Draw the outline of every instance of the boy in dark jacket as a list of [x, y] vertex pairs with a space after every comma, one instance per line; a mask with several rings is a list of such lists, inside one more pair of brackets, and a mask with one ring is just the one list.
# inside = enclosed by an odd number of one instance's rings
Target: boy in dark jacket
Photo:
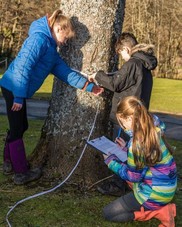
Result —
[[[155, 69], [157, 65], [157, 60], [153, 53], [153, 45], [143, 44], [138, 44], [136, 38], [133, 34], [129, 33], [122, 33], [120, 37], [117, 41], [115, 47], [116, 51], [122, 58], [125, 62], [122, 66], [120, 70], [116, 72], [111, 75], [109, 75], [103, 71], [99, 71], [96, 73], [90, 76], [90, 80], [95, 80], [101, 85], [105, 88], [109, 90], [114, 92], [112, 102], [112, 106], [110, 114], [110, 119], [113, 124], [113, 139], [115, 140], [118, 134], [118, 129], [120, 128], [117, 122], [116, 115], [117, 105], [124, 97], [131, 96], [136, 96], [144, 102], [147, 109], [149, 109], [150, 100], [152, 89], [153, 84], [153, 80], [151, 70]], [[118, 186], [118, 180], [116, 181], [114, 180], [110, 186], [107, 185], [107, 189], [106, 191], [99, 188], [100, 191], [104, 193], [108, 193], [114, 189], [116, 183]], [[123, 133], [119, 136], [127, 140], [127, 136]]]

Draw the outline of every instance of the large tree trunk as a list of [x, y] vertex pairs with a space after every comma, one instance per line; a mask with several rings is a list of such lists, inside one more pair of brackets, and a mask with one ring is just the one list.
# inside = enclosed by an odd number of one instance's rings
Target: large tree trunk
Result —
[[[65, 178], [76, 163], [79, 156], [84, 146], [92, 125], [97, 108], [99, 108], [99, 113], [94, 131], [91, 138], [103, 135], [104, 134], [109, 136], [111, 132], [111, 128], [109, 125], [109, 114], [111, 106], [111, 93], [105, 92], [102, 96], [97, 97], [90, 93], [80, 91], [68, 86], [55, 79], [53, 90], [48, 116], [43, 127], [40, 141], [33, 154], [33, 160], [34, 164], [46, 164], [45, 172], [52, 176], [55, 174]], [[114, 44], [121, 31], [124, 14], [124, 0], [96, 0], [90, 1], [84, 0], [80, 1], [66, 0], [61, 0], [61, 8], [65, 14], [72, 18], [74, 24], [76, 29], [76, 38], [60, 51], [65, 60], [71, 67], [84, 72], [93, 72], [102, 69], [106, 71], [115, 71], [117, 67], [117, 58], [114, 49]], [[74, 175], [70, 180], [78, 183], [83, 186], [87, 186], [108, 174], [106, 166], [104, 165], [102, 155], [98, 152], [87, 146], [86, 151]]]

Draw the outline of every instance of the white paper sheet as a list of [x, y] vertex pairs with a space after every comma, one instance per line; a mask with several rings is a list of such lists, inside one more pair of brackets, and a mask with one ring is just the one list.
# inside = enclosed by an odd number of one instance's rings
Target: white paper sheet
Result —
[[100, 136], [102, 137], [99, 137], [95, 139], [88, 141], [87, 142], [87, 143], [103, 153], [107, 155], [114, 154], [123, 162], [125, 162], [127, 159], [127, 152], [123, 150], [122, 149], [119, 145], [110, 140], [106, 137], [104, 136]]

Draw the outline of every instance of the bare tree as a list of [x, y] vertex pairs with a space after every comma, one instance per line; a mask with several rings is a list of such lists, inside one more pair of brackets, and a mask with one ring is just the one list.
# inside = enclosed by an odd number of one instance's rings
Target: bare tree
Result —
[[[83, 92], [70, 87], [55, 79], [48, 117], [45, 122], [40, 140], [33, 154], [32, 160], [34, 164], [44, 165], [45, 172], [50, 176], [58, 175], [64, 178], [74, 166], [83, 148], [92, 125], [98, 107], [99, 113], [94, 132], [92, 138], [106, 133], [109, 137], [110, 127], [108, 123], [111, 100], [111, 95], [108, 91], [101, 97], [97, 97], [89, 93]], [[85, 73], [92, 72], [102, 69], [108, 71], [112, 71], [116, 70], [117, 62], [117, 58], [114, 49], [114, 44], [121, 30], [124, 14], [124, 5], [125, 1], [121, 0], [110, 1], [108, 0], [96, 0], [90, 1], [84, 0], [72, 1], [61, 0], [61, 8], [65, 14], [71, 17], [76, 29], [76, 38], [61, 50], [62, 55], [69, 65], [73, 68], [84, 71]], [[107, 174], [107, 169], [103, 163], [102, 155], [96, 151], [88, 147], [80, 164], [74, 176], [71, 181], [79, 182], [79, 185], [86, 186]]]
[[45, 13], [52, 13], [54, 9], [55, 9], [60, 5], [60, 1], [58, 0], [54, 1], [50, 0], [38, 1], [34, 0], [30, 1], [24, 0], [17, 0], [13, 1], [9, 0], [5, 1], [1, 0], [0, 3], [0, 52], [1, 56], [5, 56], [12, 57], [12, 58], [16, 55], [20, 48], [25, 38], [28, 34], [28, 29], [31, 22], [37, 18], [38, 18], [45, 15]]
[[[182, 47], [181, 43], [182, 17], [182, 1], [180, 0], [169, 1], [159, 0], [128, 0], [126, 3], [124, 30], [132, 32], [138, 37], [139, 41], [153, 43], [156, 47], [156, 55], [157, 55], [159, 64], [155, 71], [155, 76], [179, 79], [182, 79], [182, 70], [181, 66], [182, 62]], [[13, 1], [9, 0], [6, 1], [0, 0], [0, 51], [1, 57], [14, 57], [18, 51], [24, 39], [27, 35], [29, 25], [34, 19], [44, 15], [47, 13], [51, 13], [60, 6], [60, 0], [53, 1], [51, 0], [34, 0], [30, 1], [24, 0], [17, 0]], [[70, 1], [64, 4], [65, 10]], [[93, 27], [97, 28], [99, 26], [94, 24]], [[110, 1], [112, 5], [116, 1]], [[94, 18], [95, 12], [94, 10], [93, 16]], [[86, 3], [90, 5], [92, 3]], [[97, 48], [96, 50], [95, 55], [97, 52]], [[73, 6], [74, 8], [74, 1]]]
[[144, 42], [151, 43], [155, 44], [156, 48], [156, 53], [158, 60], [158, 66], [155, 71], [155, 75], [159, 77], [173, 78], [182, 79], [182, 73], [181, 64], [182, 60], [181, 55], [182, 48], [181, 44], [182, 14], [182, 2], [179, 0], [172, 1], [156, 0], [128, 0], [126, 3], [125, 17], [125, 21], [123, 26], [125, 31], [129, 31], [134, 33], [137, 37], [140, 42]]

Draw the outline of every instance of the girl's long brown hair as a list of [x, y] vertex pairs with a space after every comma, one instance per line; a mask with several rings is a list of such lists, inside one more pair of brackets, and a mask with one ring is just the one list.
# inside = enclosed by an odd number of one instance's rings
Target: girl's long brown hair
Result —
[[134, 161], [137, 167], [137, 168], [141, 168], [145, 165], [150, 166], [157, 164], [155, 163], [161, 160], [161, 151], [159, 141], [159, 136], [156, 130], [156, 129], [152, 115], [150, 114], [141, 101], [137, 98], [133, 96], [131, 96], [124, 98], [119, 104], [117, 110], [117, 118], [120, 124], [122, 124], [122, 118], [126, 119], [129, 115], [133, 118], [132, 123], [133, 135], [133, 139], [132, 150], [134, 157]]
[[48, 18], [50, 28], [52, 29], [55, 23], [58, 23], [61, 27], [62, 29], [67, 31], [68, 33], [68, 38], [74, 37], [75, 34], [73, 26], [71, 22], [70, 18], [67, 17], [63, 15], [63, 14], [62, 10], [58, 9], [59, 10], [55, 10], [52, 15]]

